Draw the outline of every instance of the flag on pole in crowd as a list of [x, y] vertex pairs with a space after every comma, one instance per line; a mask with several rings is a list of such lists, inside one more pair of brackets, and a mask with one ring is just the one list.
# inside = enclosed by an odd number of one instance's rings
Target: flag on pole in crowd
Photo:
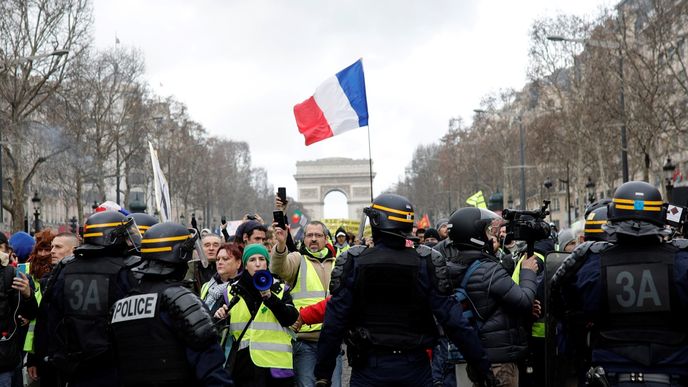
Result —
[[167, 181], [160, 167], [159, 161], [155, 150], [151, 142], [149, 142], [149, 146], [154, 176], [155, 203], [161, 222], [165, 222], [171, 220], [171, 206], [169, 188]]
[[304, 135], [306, 146], [350, 130], [368, 125], [368, 111], [363, 67], [361, 58], [358, 61], [329, 78], [317, 88], [314, 94], [303, 102], [294, 106], [294, 114], [299, 131]]
[[417, 228], [419, 229], [421, 228], [426, 229], [431, 227], [431, 225], [428, 214], [426, 214], [428, 213], [424, 214], [420, 220], [417, 225]]
[[478, 208], [487, 208], [485, 200], [482, 191], [478, 191], [467, 199], [466, 202], [468, 204]]

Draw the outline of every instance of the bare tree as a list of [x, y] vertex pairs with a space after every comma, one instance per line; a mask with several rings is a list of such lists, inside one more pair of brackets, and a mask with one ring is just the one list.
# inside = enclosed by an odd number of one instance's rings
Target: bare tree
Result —
[[[9, 200], [3, 202], [3, 207], [12, 213], [12, 230], [21, 230], [28, 187], [39, 166], [55, 154], [51, 149], [39, 149], [34, 153], [24, 146], [30, 138], [41, 135], [32, 129], [35, 121], [41, 121], [39, 107], [59, 89], [72, 58], [78, 57], [89, 43], [89, 30], [91, 23], [91, 10], [86, 0], [7, 0], [0, 3], [0, 44], [2, 67], [0, 74], [0, 108], [2, 112], [0, 124], [7, 140], [2, 146], [8, 162], [2, 166], [11, 180], [9, 186]], [[44, 55], [51, 53], [65, 53], [57, 50], [69, 50], [69, 55]], [[40, 57], [45, 57], [40, 60], [32, 60]]]

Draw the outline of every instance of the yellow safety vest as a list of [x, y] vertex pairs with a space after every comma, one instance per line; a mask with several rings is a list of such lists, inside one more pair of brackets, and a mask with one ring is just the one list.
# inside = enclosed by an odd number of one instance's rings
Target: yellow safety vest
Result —
[[[302, 255], [298, 276], [291, 293], [294, 304], [297, 310], [318, 303], [327, 297], [327, 290], [323, 285], [311, 261]], [[317, 324], [305, 325], [301, 327], [300, 332], [313, 332], [322, 330], [322, 323]]]
[[[545, 338], [545, 326], [544, 321], [541, 317], [539, 320], [533, 323], [532, 329], [531, 333], [532, 337], [538, 337]], [[519, 284], [520, 279], [520, 275], [521, 265], [524, 259], [526, 254], [523, 254], [516, 265], [512, 278], [515, 283]], [[538, 258], [544, 263], [545, 259], [543, 255], [537, 252], [534, 252], [534, 255]]]
[[200, 291], [200, 299], [205, 302], [205, 297], [206, 297], [209, 290], [210, 284], [210, 282], [207, 282], [203, 284]]
[[346, 251], [351, 247], [350, 245], [346, 245], [346, 246], [341, 248], [337, 248], [337, 257], [342, 254], [342, 253]]
[[[291, 343], [292, 339], [289, 328], [282, 327], [270, 309], [262, 303], [257, 313], [241, 340], [238, 350], [248, 348], [253, 363], [257, 366], [267, 368], [274, 368], [293, 369], [292, 347]], [[250, 319], [251, 314], [243, 298], [230, 310], [230, 331], [236, 341]], [[273, 294], [281, 299], [284, 292], [283, 289], [278, 295]]]
[[[34, 353], [33, 343], [34, 339], [34, 334], [36, 322], [35, 319], [30, 321], [27, 334], [25, 338], [25, 341], [23, 349], [26, 352]], [[40, 286], [40, 282], [32, 278], [34, 285], [35, 289], [34, 294], [37, 304], [40, 305], [42, 294]], [[27, 263], [27, 272], [29, 272], [30, 264], [31, 263]]]

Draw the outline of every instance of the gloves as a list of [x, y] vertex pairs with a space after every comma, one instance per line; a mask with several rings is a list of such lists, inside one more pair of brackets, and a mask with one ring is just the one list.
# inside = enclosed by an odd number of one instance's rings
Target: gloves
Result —
[[331, 381], [328, 379], [318, 379], [315, 383], [315, 387], [330, 387], [331, 385]]

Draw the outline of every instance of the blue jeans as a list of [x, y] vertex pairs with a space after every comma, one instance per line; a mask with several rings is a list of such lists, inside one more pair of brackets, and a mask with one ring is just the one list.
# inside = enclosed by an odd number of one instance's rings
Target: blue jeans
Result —
[[0, 387], [11, 387], [12, 385], [12, 380], [15, 372], [13, 369], [12, 371], [0, 372]]
[[456, 387], [457, 385], [455, 373], [455, 364], [447, 362], [449, 340], [445, 337], [441, 337], [432, 352], [432, 378], [435, 386], [452, 387]]
[[[296, 384], [299, 387], [311, 387], [315, 385], [314, 369], [317, 359], [317, 342], [302, 340], [295, 340], [293, 343], [293, 359]], [[341, 352], [336, 361], [336, 366], [332, 378], [332, 387], [341, 387], [342, 361]]]

